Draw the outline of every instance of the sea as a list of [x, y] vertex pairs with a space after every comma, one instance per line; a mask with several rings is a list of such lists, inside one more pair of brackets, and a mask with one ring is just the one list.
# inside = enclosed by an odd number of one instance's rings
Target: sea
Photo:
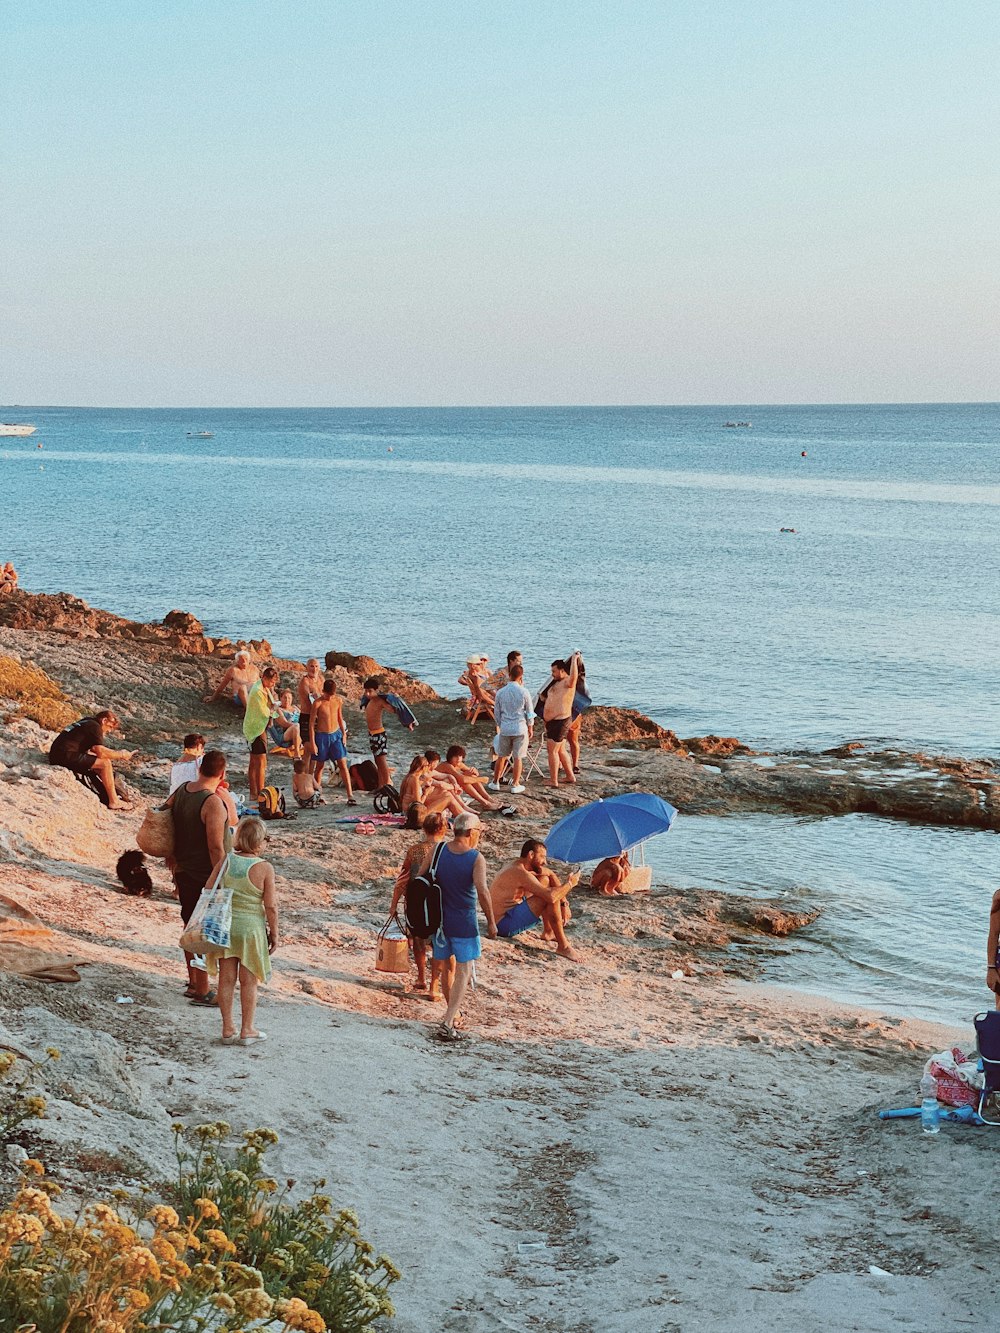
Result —
[[[498, 666], [510, 647], [524, 652], [529, 686], [543, 683], [551, 659], [582, 650], [594, 701], [640, 709], [681, 735], [730, 734], [764, 751], [817, 750], [850, 741], [1000, 760], [1000, 531], [1000, 404], [753, 406], [714, 407], [181, 410], [0, 408], [0, 418], [34, 422], [35, 436], [0, 440], [4, 498], [0, 558], [13, 560], [30, 591], [68, 591], [129, 618], [158, 619], [174, 607], [190, 611], [216, 636], [268, 638], [282, 657], [361, 651], [413, 673], [453, 697], [466, 656], [486, 652]], [[822, 908], [818, 922], [780, 947], [764, 968], [774, 981], [880, 1008], [961, 1023], [991, 1001], [983, 983], [988, 905], [1000, 878], [1000, 838], [982, 831], [918, 827], [862, 816], [821, 819], [752, 815], [681, 819], [647, 850], [659, 883], [783, 897]]]

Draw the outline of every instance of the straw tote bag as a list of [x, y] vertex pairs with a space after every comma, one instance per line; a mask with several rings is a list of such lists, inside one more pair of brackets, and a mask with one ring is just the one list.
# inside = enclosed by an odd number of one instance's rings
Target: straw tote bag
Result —
[[165, 806], [152, 807], [148, 810], [136, 835], [136, 843], [140, 850], [153, 857], [164, 859], [173, 856], [175, 845], [173, 816], [171, 809]]
[[397, 917], [393, 914], [378, 933], [375, 968], [379, 971], [395, 974], [408, 974], [410, 966], [408, 941], [404, 930]]

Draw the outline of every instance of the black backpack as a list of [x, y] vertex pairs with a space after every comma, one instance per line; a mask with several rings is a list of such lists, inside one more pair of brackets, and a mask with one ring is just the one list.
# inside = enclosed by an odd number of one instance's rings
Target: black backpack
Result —
[[436, 846], [428, 869], [421, 874], [411, 874], [405, 897], [406, 921], [411, 932], [416, 938], [427, 939], [434, 935], [442, 925], [442, 891], [437, 875], [438, 863], [445, 844], [441, 842]]
[[380, 814], [400, 814], [402, 809], [400, 794], [393, 784], [383, 784], [373, 794], [373, 806], [375, 811]]
[[377, 765], [370, 760], [364, 760], [349, 765], [349, 772], [352, 784], [353, 790], [375, 791], [379, 785]]

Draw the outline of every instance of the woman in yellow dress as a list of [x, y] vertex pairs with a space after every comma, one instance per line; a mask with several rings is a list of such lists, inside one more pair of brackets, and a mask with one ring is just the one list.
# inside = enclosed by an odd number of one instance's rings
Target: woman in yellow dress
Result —
[[[267, 838], [262, 820], [252, 815], [241, 819], [237, 827], [223, 881], [224, 886], [232, 890], [232, 921], [229, 947], [218, 953], [218, 1003], [222, 1016], [222, 1043], [248, 1046], [266, 1040], [266, 1034], [255, 1028], [254, 1021], [259, 983], [267, 983], [271, 974], [270, 956], [278, 946], [279, 940], [274, 868], [257, 855]], [[233, 1013], [237, 981], [240, 989], [241, 1025], [237, 1034]], [[221, 862], [213, 869], [213, 880], [225, 863]]]

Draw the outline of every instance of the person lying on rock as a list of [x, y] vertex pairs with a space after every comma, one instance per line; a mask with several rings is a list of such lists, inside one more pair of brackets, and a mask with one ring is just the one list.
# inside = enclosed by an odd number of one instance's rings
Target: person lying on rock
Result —
[[606, 896], [618, 896], [626, 893], [625, 883], [632, 867], [627, 852], [622, 852], [619, 856], [607, 858], [596, 866], [591, 877], [591, 887], [597, 892]]
[[573, 872], [564, 883], [548, 868], [545, 844], [537, 839], [529, 839], [523, 844], [518, 860], [501, 870], [490, 885], [490, 894], [497, 923], [497, 932], [500, 937], [511, 938], [542, 923], [545, 937], [554, 940], [559, 955], [572, 961], [580, 961], [580, 955], [570, 946], [565, 933], [565, 924], [571, 918], [566, 897], [579, 880], [579, 872]]
[[60, 733], [53, 742], [48, 755], [50, 765], [64, 767], [78, 775], [91, 775], [98, 780], [104, 791], [103, 803], [111, 810], [132, 808], [120, 800], [115, 783], [113, 762], [130, 761], [138, 751], [113, 750], [104, 745], [107, 733], [120, 730], [120, 722], [113, 711], [106, 709], [91, 717], [82, 718]]

